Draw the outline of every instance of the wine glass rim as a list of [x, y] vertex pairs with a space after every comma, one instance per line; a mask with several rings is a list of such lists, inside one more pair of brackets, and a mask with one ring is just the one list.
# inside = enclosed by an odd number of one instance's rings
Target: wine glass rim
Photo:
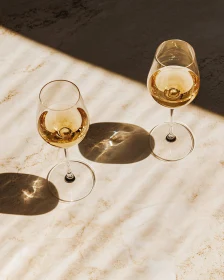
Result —
[[80, 95], [80, 91], [77, 85], [72, 82], [68, 80], [60, 79], [56, 80], [53, 80], [45, 84], [41, 89], [39, 95], [39, 99], [41, 103], [44, 107], [53, 111], [64, 111], [65, 109], [53, 109], [48, 107], [50, 106], [48, 106], [43, 102], [41, 98], [41, 94], [44, 88], [48, 85], [54, 82], [67, 82], [73, 85], [78, 91], [78, 98], [76, 102], [71, 104], [72, 105], [67, 108], [66, 107], [66, 110], [71, 109], [73, 107], [79, 102], [81, 94]]
[[192, 62], [188, 65], [183, 67], [189, 67], [194, 63], [195, 57], [195, 52], [193, 47], [192, 46], [192, 45], [185, 41], [180, 39], [168, 39], [170, 40], [166, 40], [161, 43], [158, 47], [156, 51], [156, 53], [155, 58], [158, 63], [165, 67], [168, 65], [163, 64], [159, 59], [157, 56], [158, 49], [164, 44], [171, 41], [179, 41], [185, 43], [190, 46], [193, 55]]

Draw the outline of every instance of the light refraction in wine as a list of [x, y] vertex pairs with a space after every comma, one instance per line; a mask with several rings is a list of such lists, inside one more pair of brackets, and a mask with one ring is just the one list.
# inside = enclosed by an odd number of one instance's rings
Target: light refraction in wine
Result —
[[162, 105], [166, 107], [173, 108], [185, 105], [191, 102], [195, 98], [197, 94], [199, 89], [200, 81], [199, 77], [192, 71], [186, 67], [178, 66], [168, 66], [161, 68], [152, 75], [148, 82], [148, 87], [150, 91], [152, 96], [155, 100], [157, 102]]
[[57, 110], [57, 108], [50, 108], [51, 110], [44, 111], [40, 116], [38, 122], [38, 130], [41, 137], [48, 143], [54, 146], [63, 148], [67, 148], [72, 146], [81, 142], [85, 136], [88, 130], [89, 126], [89, 122], [88, 117], [85, 111], [81, 108], [74, 107], [68, 110]]

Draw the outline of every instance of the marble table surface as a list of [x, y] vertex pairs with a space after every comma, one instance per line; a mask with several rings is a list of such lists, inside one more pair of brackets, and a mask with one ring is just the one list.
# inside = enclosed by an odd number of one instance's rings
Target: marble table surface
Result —
[[[196, 141], [196, 149], [186, 158], [178, 162], [169, 163], [160, 161], [151, 155], [147, 141], [148, 133], [155, 125], [168, 119], [168, 111], [154, 102], [148, 93], [144, 84], [56, 50], [25, 37], [2, 26], [0, 30], [0, 73], [1, 79], [0, 102], [1, 129], [0, 150], [0, 280], [104, 280], [136, 280], [224, 280], [224, 196], [223, 173], [224, 169], [223, 128], [224, 122], [223, 115], [205, 109], [194, 104], [176, 110], [175, 119], [187, 124], [193, 131]], [[49, 193], [45, 178], [51, 167], [63, 159], [63, 151], [47, 144], [39, 136], [36, 127], [36, 112], [39, 91], [44, 84], [54, 79], [67, 79], [77, 84], [84, 99], [90, 115], [91, 125], [90, 130], [96, 137], [95, 152], [91, 154], [85, 152], [88, 136], [79, 147], [75, 146], [70, 149], [70, 157], [87, 163], [94, 169], [97, 182], [93, 191], [88, 197], [77, 203], [61, 203]], [[106, 141], [112, 130], [124, 133], [121, 144], [106, 150]], [[203, 90], [198, 93], [203, 96]]]

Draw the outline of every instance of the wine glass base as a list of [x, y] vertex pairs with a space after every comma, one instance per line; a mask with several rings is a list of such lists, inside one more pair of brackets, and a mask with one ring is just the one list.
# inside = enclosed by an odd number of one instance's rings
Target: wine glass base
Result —
[[[71, 170], [75, 176], [75, 181], [70, 181], [66, 180], [65, 176], [67, 172], [67, 163], [65, 162], [60, 163], [54, 166], [50, 171], [47, 178], [49, 183], [48, 185], [51, 193], [61, 201], [70, 202], [78, 201], [88, 196], [91, 192], [95, 184], [95, 175], [92, 169], [87, 164], [77, 161], [69, 161]], [[52, 183], [57, 189], [52, 188]]]
[[186, 157], [194, 148], [194, 138], [192, 133], [189, 128], [185, 125], [179, 123], [173, 122], [173, 132], [176, 137], [176, 141], [168, 141], [166, 138], [169, 132], [170, 124], [168, 123], [164, 123], [153, 128], [150, 133], [151, 137], [150, 138], [150, 145], [153, 155], [157, 158], [166, 161], [177, 161], [182, 159]]

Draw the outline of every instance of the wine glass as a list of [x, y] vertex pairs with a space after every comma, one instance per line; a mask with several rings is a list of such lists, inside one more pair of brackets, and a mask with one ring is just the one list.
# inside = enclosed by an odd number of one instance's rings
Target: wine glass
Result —
[[[58, 164], [52, 168], [48, 175], [49, 186], [50, 190], [54, 196], [63, 201], [71, 202], [72, 201], [77, 201], [87, 196], [93, 189], [95, 182], [95, 176], [93, 171], [87, 164], [77, 161], [72, 161], [68, 159], [68, 153], [67, 149], [72, 146], [79, 143], [84, 139], [89, 127], [89, 121], [88, 114], [78, 87], [72, 82], [65, 80], [56, 80], [48, 83], [41, 89], [39, 96], [39, 102], [37, 114], [37, 125], [40, 136], [49, 144], [64, 149], [65, 157], [65, 161]], [[51, 188], [52, 184], [56, 186], [57, 193], [54, 188]]]
[[159, 159], [167, 161], [176, 161], [184, 158], [194, 149], [194, 138], [192, 132], [186, 125], [173, 121], [173, 117], [174, 109], [188, 104], [195, 98], [199, 90], [200, 81], [198, 68], [195, 53], [193, 47], [188, 43], [184, 41], [176, 39], [171, 39], [160, 44], [157, 50], [150, 70], [148, 75], [147, 84], [147, 88], [156, 102], [163, 106], [170, 108], [170, 122], [166, 122], [153, 128], [150, 133], [152, 137], [150, 144], [153, 154]]

